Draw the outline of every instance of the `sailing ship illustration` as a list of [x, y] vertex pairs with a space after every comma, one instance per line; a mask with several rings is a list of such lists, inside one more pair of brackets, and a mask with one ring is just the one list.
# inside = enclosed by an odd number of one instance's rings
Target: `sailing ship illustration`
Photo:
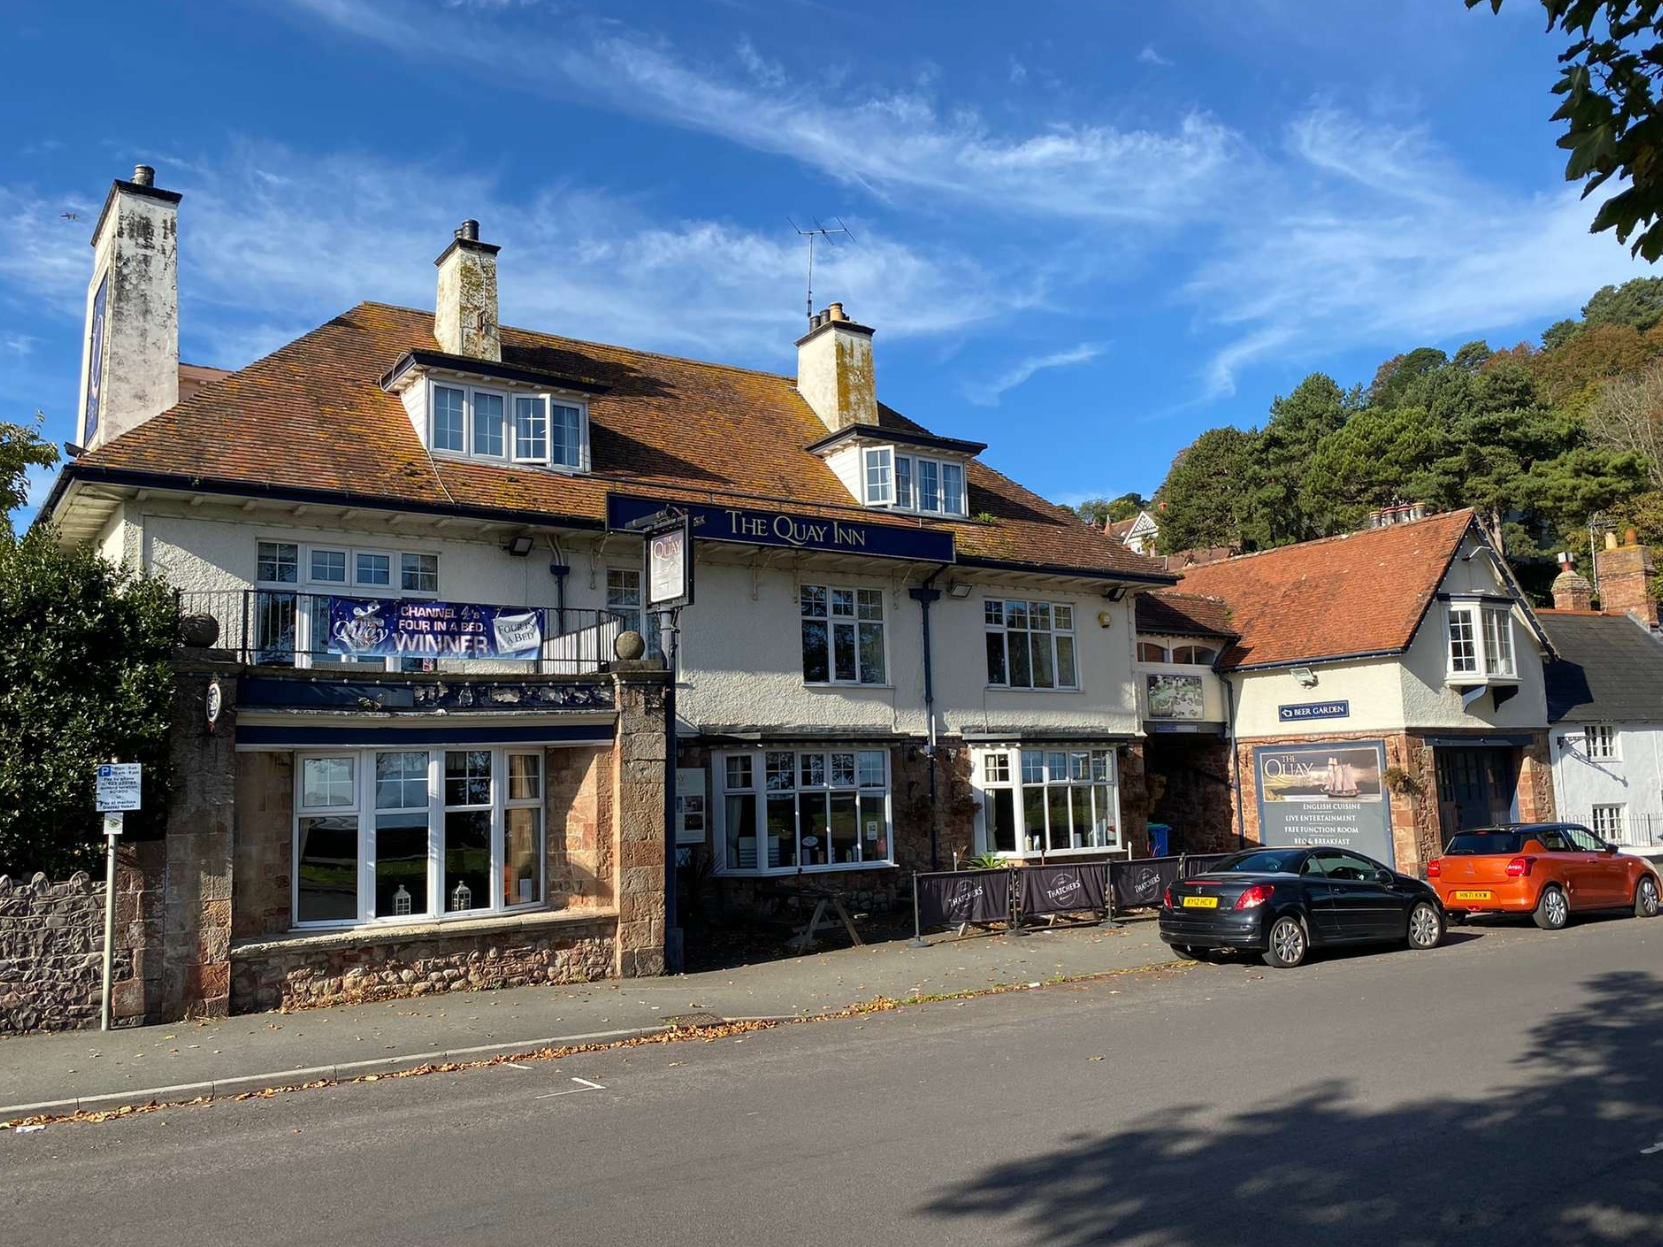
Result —
[[1356, 769], [1352, 764], [1341, 762], [1335, 756], [1330, 756], [1328, 760], [1327, 771], [1322, 790], [1325, 796], [1333, 798], [1355, 798], [1361, 793], [1356, 778]]

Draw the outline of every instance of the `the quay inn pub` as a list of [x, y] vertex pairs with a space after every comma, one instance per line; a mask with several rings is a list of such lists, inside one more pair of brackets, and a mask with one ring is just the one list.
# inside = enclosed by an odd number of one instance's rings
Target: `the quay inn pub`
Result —
[[[983, 445], [930, 432], [878, 401], [872, 329], [831, 303], [796, 341], [796, 375], [779, 375], [588, 342], [498, 322], [497, 253], [471, 221], [435, 244], [438, 294], [432, 310], [364, 302], [234, 372], [180, 364], [176, 273], [189, 215], [145, 166], [112, 186], [92, 239], [78, 443], [42, 509], [63, 537], [168, 579], [188, 612], [218, 623], [209, 653], [233, 666], [194, 673], [226, 688], [228, 712], [210, 747], [224, 752], [224, 792], [197, 794], [192, 763], [177, 800], [202, 803], [213, 833], [171, 820], [166, 854], [207, 881], [193, 910], [202, 949], [162, 993], [130, 984], [129, 1017], [169, 1010], [243, 1008], [467, 984], [657, 972], [665, 953], [665, 837], [682, 846], [682, 886], [713, 894], [730, 914], [777, 906], [793, 887], [834, 887], [858, 903], [881, 906], [908, 890], [910, 874], [983, 849], [1036, 860], [1144, 852], [1146, 812], [1133, 599], [1177, 578], [982, 463]], [[641, 520], [672, 506], [693, 517], [697, 600], [681, 614], [673, 684], [679, 753], [673, 780], [663, 776], [664, 739], [646, 729], [665, 689], [639, 673], [661, 649], [657, 617], [643, 617]], [[614, 659], [623, 630], [645, 634], [646, 660]], [[674, 784], [674, 819], [647, 788]]]

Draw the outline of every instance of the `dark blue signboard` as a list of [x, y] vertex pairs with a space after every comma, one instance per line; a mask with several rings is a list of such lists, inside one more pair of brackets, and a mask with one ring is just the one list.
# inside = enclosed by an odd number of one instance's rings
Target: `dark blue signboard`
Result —
[[686, 503], [608, 493], [607, 522], [610, 529], [624, 529], [633, 522], [662, 512], [667, 507], [686, 512], [694, 519], [694, 540], [804, 549], [926, 562], [949, 563], [956, 559], [952, 533], [937, 528], [874, 524], [848, 519], [801, 515], [779, 510]]
[[90, 445], [98, 426], [100, 411], [100, 398], [103, 364], [103, 337], [107, 298], [108, 276], [106, 272], [94, 297], [91, 319], [84, 418], [81, 440], [83, 444]]
[[539, 657], [542, 641], [541, 613], [534, 608], [500, 607], [410, 599], [329, 598], [329, 652], [360, 656], [531, 660]]
[[1284, 705], [1278, 707], [1278, 719], [1283, 722], [1296, 722], [1347, 717], [1349, 713], [1349, 703], [1346, 699], [1324, 702]]

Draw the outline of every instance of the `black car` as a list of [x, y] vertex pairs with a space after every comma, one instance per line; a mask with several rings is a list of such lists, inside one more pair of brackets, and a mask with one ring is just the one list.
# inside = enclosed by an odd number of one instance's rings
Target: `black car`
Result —
[[1175, 882], [1165, 893], [1159, 919], [1159, 937], [1179, 952], [1196, 958], [1209, 949], [1224, 948], [1261, 952], [1268, 966], [1287, 969], [1301, 964], [1312, 947], [1379, 942], [1404, 942], [1416, 949], [1431, 949], [1442, 941], [1447, 919], [1436, 892], [1429, 885], [1348, 850], [1324, 847], [1255, 849], [1233, 854], [1202, 874]]

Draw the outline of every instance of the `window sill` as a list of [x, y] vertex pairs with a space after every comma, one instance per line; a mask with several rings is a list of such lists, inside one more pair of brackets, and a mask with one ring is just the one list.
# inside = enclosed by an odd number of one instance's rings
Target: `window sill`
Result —
[[608, 908], [591, 910], [557, 910], [535, 909], [461, 918], [437, 919], [425, 918], [407, 922], [377, 922], [338, 927], [298, 927], [281, 936], [252, 938], [233, 943], [232, 954], [244, 956], [353, 947], [369, 944], [420, 941], [540, 930], [554, 927], [616, 921], [617, 909]]
[[811, 691], [840, 692], [855, 690], [894, 691], [895, 685], [888, 683], [830, 682], [815, 682], [803, 681], [804, 690]]
[[1483, 673], [1465, 673], [1447, 672], [1445, 683], [1449, 687], [1503, 686], [1517, 686], [1522, 684], [1522, 678], [1517, 676], [1491, 675]]
[[1021, 852], [1023, 853], [997, 851], [994, 855], [1002, 860], [1024, 862], [1033, 862], [1063, 857], [1075, 857], [1091, 855], [1114, 855], [1126, 852], [1125, 846], [1117, 845], [1104, 847], [1089, 847]]
[[992, 692], [1026, 694], [1033, 693], [1050, 695], [1055, 694], [1066, 694], [1077, 695], [1084, 692], [1083, 688], [1078, 686], [1047, 688], [1033, 688], [1021, 686], [997, 685], [987, 684], [984, 691]]
[[808, 875], [846, 873], [854, 871], [890, 870], [898, 869], [898, 863], [891, 861], [877, 861], [873, 862], [843, 863], [797, 867], [784, 867], [764, 870], [754, 869], [726, 869], [713, 872], [718, 877], [761, 878], [778, 878], [791, 877], [800, 874]]

